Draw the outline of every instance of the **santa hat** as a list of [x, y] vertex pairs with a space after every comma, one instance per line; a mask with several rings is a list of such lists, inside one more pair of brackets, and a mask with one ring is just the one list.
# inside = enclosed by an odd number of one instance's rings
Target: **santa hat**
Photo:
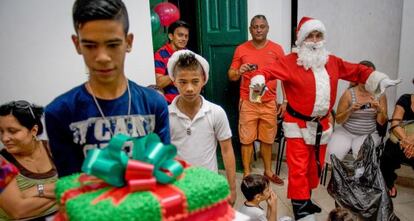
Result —
[[308, 35], [312, 32], [314, 31], [318, 31], [321, 32], [324, 36], [325, 38], [325, 34], [326, 30], [324, 24], [320, 21], [316, 19], [309, 17], [302, 17], [298, 25], [296, 33], [297, 35], [296, 43], [295, 41], [296, 46], [300, 46]]
[[199, 55], [189, 50], [185, 49], [181, 50], [179, 50], [173, 53], [171, 57], [169, 59], [167, 64], [167, 68], [169, 76], [172, 81], [174, 81], [175, 77], [174, 79], [173, 71], [180, 57], [181, 56], [185, 54], [193, 54], [202, 67], [205, 77], [205, 84], [207, 83], [209, 76], [209, 64], [206, 59]]

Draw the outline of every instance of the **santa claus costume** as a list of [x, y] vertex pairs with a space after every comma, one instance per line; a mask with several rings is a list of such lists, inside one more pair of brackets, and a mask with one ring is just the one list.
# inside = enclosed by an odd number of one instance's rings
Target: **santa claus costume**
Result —
[[[326, 32], [325, 27], [321, 21], [307, 17], [303, 17], [298, 26], [296, 46], [298, 50], [288, 55], [272, 65], [262, 68], [253, 74], [255, 78], [264, 75], [267, 80], [278, 79], [283, 82], [288, 102], [287, 113], [285, 114], [283, 126], [287, 143], [287, 149], [286, 153], [288, 169], [288, 196], [292, 201], [293, 210], [296, 220], [315, 220], [314, 213], [321, 212], [320, 208], [311, 201], [311, 191], [318, 186], [321, 167], [324, 163], [326, 148], [332, 129], [327, 116], [334, 105], [337, 91], [338, 80], [341, 79], [365, 84], [367, 90], [375, 94], [382, 93], [385, 87], [390, 86], [395, 82], [391, 80], [384, 74], [362, 65], [350, 63], [328, 53], [324, 47]], [[317, 42], [305, 41], [309, 34], [316, 31], [321, 33], [322, 40]], [[379, 84], [385, 79], [388, 84]]]

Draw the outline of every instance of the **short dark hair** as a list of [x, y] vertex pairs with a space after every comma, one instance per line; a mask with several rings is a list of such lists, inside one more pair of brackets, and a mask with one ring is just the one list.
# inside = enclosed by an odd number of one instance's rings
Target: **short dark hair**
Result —
[[340, 207], [332, 210], [331, 211], [328, 216], [328, 221], [353, 221], [352, 215], [350, 211], [347, 209]]
[[370, 61], [366, 60], [361, 61], [359, 64], [361, 64], [371, 68], [374, 70], [376, 70], [376, 68], [374, 64]]
[[250, 22], [250, 26], [251, 26], [253, 25], [253, 21], [256, 19], [262, 19], [266, 21], [267, 24], [267, 17], [266, 19], [265, 15], [259, 14], [257, 15], [256, 15], [253, 17], [252, 18]]
[[265, 189], [269, 186], [269, 181], [265, 176], [257, 174], [251, 174], [243, 178], [241, 185], [241, 190], [243, 194], [248, 201], [252, 201], [257, 194], [259, 194], [263, 193]]
[[180, 20], [177, 21], [171, 24], [168, 28], [168, 34], [174, 34], [174, 32], [177, 28], [182, 27], [183, 27], [189, 30], [190, 29], [190, 25], [187, 22]]
[[129, 29], [129, 22], [127, 10], [125, 4], [120, 0], [76, 0], [73, 6], [72, 12], [75, 31], [78, 32], [78, 29], [84, 24], [90, 21], [99, 20], [116, 20], [122, 22], [125, 35], [127, 34]]
[[24, 100], [20, 100], [18, 101], [14, 101], [4, 104], [0, 106], [0, 116], [5, 116], [10, 115], [10, 114], [14, 116], [20, 124], [30, 130], [36, 125], [38, 125], [38, 128], [37, 135], [42, 134], [43, 130], [43, 127], [41, 119], [43, 115], [44, 109], [42, 106], [35, 105], [28, 102]]
[[191, 53], [185, 53], [181, 55], [180, 55], [177, 62], [176, 63], [173, 70], [173, 75], [174, 77], [176, 72], [184, 69], [187, 70], [202, 70], [200, 71], [204, 74], [202, 75], [205, 76], [205, 74], [202, 66], [198, 60], [196, 59], [195, 54]]

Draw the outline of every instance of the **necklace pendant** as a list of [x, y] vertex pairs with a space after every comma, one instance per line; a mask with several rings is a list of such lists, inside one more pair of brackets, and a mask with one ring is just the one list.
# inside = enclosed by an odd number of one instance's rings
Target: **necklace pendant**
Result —
[[191, 128], [188, 128], [186, 129], [187, 135], [191, 135]]

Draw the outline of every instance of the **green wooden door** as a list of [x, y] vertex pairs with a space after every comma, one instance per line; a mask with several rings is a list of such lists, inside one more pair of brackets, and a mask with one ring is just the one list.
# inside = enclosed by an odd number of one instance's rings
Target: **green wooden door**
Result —
[[237, 46], [247, 40], [247, 4], [246, 0], [197, 0], [198, 43], [200, 54], [210, 62], [210, 76], [209, 81], [204, 90], [204, 96], [209, 100], [223, 107], [228, 116], [233, 135], [233, 146], [235, 151], [237, 167], [240, 171], [241, 167], [241, 155], [238, 131], [238, 112], [239, 90], [239, 82], [230, 82], [227, 75], [227, 72], [231, 63], [234, 51]]

